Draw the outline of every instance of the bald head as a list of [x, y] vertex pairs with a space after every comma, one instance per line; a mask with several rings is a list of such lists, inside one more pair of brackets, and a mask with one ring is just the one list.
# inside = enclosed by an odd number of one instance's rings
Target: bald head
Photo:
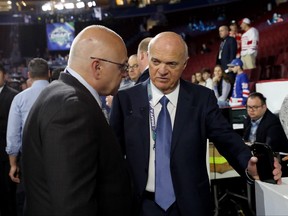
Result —
[[77, 73], [101, 95], [115, 94], [118, 88], [125, 71], [124, 70], [127, 60], [127, 50], [124, 42], [118, 34], [106, 27], [98, 25], [91, 25], [82, 30], [75, 38], [72, 44], [70, 51], [68, 63], [68, 68], [72, 69]]
[[219, 29], [219, 34], [220, 38], [224, 39], [225, 38], [229, 35], [229, 30], [228, 26], [224, 25], [222, 26], [220, 26]]
[[153, 84], [164, 94], [168, 94], [175, 90], [179, 82], [181, 76], [187, 64], [188, 56], [188, 50], [187, 46], [185, 42], [180, 35], [173, 32], [162, 32], [153, 38], [150, 42], [148, 47], [149, 69], [150, 78]]
[[174, 32], [162, 32], [155, 36], [150, 42], [148, 48], [148, 53], [150, 52], [152, 47], [155, 49], [163, 50], [165, 46], [165, 48], [168, 52], [169, 49], [173, 54], [177, 54], [176, 53], [181, 56], [181, 58], [185, 59], [185, 62], [188, 58], [188, 49], [186, 44], [182, 37], [178, 34]]
[[127, 56], [127, 53], [125, 44], [120, 36], [112, 30], [100, 25], [93, 25], [85, 28], [77, 35], [72, 44], [69, 55], [68, 66], [72, 68], [76, 67], [78, 72], [83, 68], [83, 64], [81, 64], [81, 60], [86, 61], [90, 59], [90, 57], [106, 58], [120, 61], [120, 59], [112, 59], [113, 57], [117, 58], [117, 53], [125, 51], [125, 56]]

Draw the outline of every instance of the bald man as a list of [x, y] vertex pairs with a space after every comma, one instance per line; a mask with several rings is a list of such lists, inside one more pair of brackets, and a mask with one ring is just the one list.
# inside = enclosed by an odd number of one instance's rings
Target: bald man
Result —
[[[135, 196], [138, 206], [138, 212], [133, 215], [150, 216], [186, 216], [197, 215], [206, 216], [210, 215], [210, 187], [206, 164], [206, 144], [207, 138], [213, 141], [218, 150], [241, 175], [248, 180], [248, 174], [258, 180], [256, 165], [257, 158], [251, 156], [250, 149], [243, 142], [241, 137], [235, 133], [219, 109], [215, 95], [210, 89], [184, 81], [181, 76], [186, 66], [188, 58], [188, 51], [187, 46], [179, 34], [171, 32], [162, 32], [154, 37], [149, 43], [148, 52], [150, 79], [142, 83], [118, 92], [114, 98], [109, 124], [113, 127], [126, 156], [135, 188]], [[275, 179], [281, 184], [281, 167], [275, 158]]]
[[115, 94], [122, 78], [127, 72], [127, 50], [121, 37], [110, 29], [102, 26], [92, 25], [81, 31], [74, 40], [70, 51], [68, 65], [64, 72], [60, 75], [59, 79], [50, 84], [40, 95], [32, 108], [25, 125], [23, 139], [23, 168], [27, 201], [25, 211], [25, 215], [93, 216], [98, 215], [112, 216], [119, 215], [130, 215], [130, 183], [121, 153], [120, 146], [116, 144], [116, 139], [101, 109], [100, 95]]

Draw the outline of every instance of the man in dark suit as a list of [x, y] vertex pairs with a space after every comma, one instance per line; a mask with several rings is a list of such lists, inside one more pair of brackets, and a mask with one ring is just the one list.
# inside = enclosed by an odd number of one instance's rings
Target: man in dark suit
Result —
[[5, 150], [6, 146], [6, 137], [8, 117], [9, 112], [12, 101], [14, 97], [18, 92], [5, 84], [5, 76], [6, 72], [4, 67], [0, 64], [0, 216], [11, 216], [16, 215], [16, 183], [12, 182], [9, 176], [10, 167], [9, 160], [8, 156]]
[[[114, 129], [126, 157], [133, 181], [138, 212], [133, 215], [149, 216], [153, 215], [162, 216], [172, 216], [210, 215], [210, 187], [206, 164], [207, 137], [213, 142], [219, 151], [242, 176], [246, 177], [245, 172], [257, 180], [256, 158], [251, 156], [250, 150], [243, 142], [240, 136], [236, 134], [219, 110], [214, 93], [210, 89], [184, 81], [180, 77], [187, 64], [188, 56], [187, 46], [179, 34], [171, 32], [162, 32], [154, 37], [150, 42], [148, 50], [150, 79], [129, 89], [120, 91], [114, 96], [110, 119], [110, 124]], [[281, 172], [279, 164], [275, 158], [275, 178], [281, 184]], [[166, 198], [158, 194], [158, 190], [169, 191]], [[160, 170], [158, 164], [163, 162], [163, 158], [166, 162]], [[163, 174], [168, 175], [165, 179], [161, 178]], [[166, 115], [166, 124], [162, 119]], [[163, 105], [167, 103], [167, 109]], [[173, 134], [168, 140], [164, 140]], [[163, 154], [157, 154], [163, 150]], [[157, 118], [161, 116], [161, 121]], [[163, 143], [168, 144], [163, 147]]]
[[103, 26], [93, 25], [87, 27], [79, 33], [72, 43], [67, 68], [60, 76], [58, 80], [53, 81], [47, 88], [43, 90], [33, 106], [26, 121], [23, 134], [23, 167], [24, 181], [27, 197], [26, 201], [25, 215], [39, 215], [84, 216], [101, 215], [110, 216], [121, 215], [125, 216], [130, 214], [131, 189], [128, 174], [124, 164], [124, 159], [121, 154], [121, 150], [111, 129], [101, 109], [101, 103], [100, 96], [104, 95], [113, 94], [118, 90], [121, 80], [127, 72], [127, 50], [121, 37], [111, 30]]
[[[223, 71], [227, 70], [228, 68], [227, 64], [229, 64], [232, 60], [236, 58], [237, 50], [237, 42], [235, 38], [230, 36], [229, 35], [229, 30], [228, 26], [224, 25], [219, 27], [219, 35], [221, 39], [221, 44], [220, 42], [219, 50], [217, 54], [216, 60], [216, 64], [221, 65]], [[232, 82], [232, 87], [235, 79], [235, 74], [232, 72], [228, 72], [228, 74]]]
[[288, 152], [288, 141], [280, 121], [278, 117], [271, 112], [267, 107], [266, 102], [266, 98], [260, 92], [255, 92], [250, 94], [247, 100], [247, 117], [244, 122], [244, 140], [252, 142], [257, 142], [266, 143], [271, 146], [272, 150], [275, 152]]
[[137, 59], [139, 67], [139, 69], [141, 72], [141, 73], [138, 79], [135, 84], [137, 84], [145, 81], [149, 78], [148, 61], [148, 52], [147, 54], [149, 42], [151, 41], [152, 37], [148, 37], [146, 38], [145, 38], [139, 43], [137, 53]]

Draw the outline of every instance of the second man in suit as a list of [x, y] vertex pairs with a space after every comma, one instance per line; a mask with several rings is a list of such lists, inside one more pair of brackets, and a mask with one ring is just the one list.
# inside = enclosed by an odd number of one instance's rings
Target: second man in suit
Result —
[[[149, 216], [153, 215], [162, 216], [178, 216], [205, 215], [210, 215], [210, 187], [206, 164], [207, 138], [213, 141], [218, 150], [245, 179], [247, 173], [254, 178], [258, 179], [256, 164], [257, 159], [251, 156], [250, 150], [243, 142], [241, 137], [234, 132], [230, 125], [220, 112], [215, 95], [210, 89], [184, 81], [180, 78], [188, 60], [188, 47], [179, 34], [171, 32], [162, 32], [154, 37], [150, 42], [148, 49], [150, 79], [129, 89], [121, 91], [114, 97], [110, 119], [111, 125], [114, 129], [126, 157], [133, 181], [138, 212], [133, 215]], [[281, 172], [279, 163], [275, 159], [275, 179], [281, 184]]]

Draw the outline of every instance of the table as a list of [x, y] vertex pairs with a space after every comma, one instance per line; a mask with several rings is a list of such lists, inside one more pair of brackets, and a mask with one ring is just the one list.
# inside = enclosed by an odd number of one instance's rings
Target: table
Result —
[[256, 215], [262, 216], [265, 215], [274, 215], [281, 216], [279, 215], [287, 216], [288, 214], [288, 177], [284, 178], [282, 178], [282, 185], [279, 185], [262, 182], [257, 180], [255, 183], [256, 203]]
[[[248, 183], [246, 184], [247, 196], [242, 196], [244, 195], [234, 193], [228, 190], [226, 190], [224, 194], [219, 197], [218, 195], [218, 191], [219, 181], [226, 179], [230, 179], [234, 178], [237, 179], [241, 178], [239, 174], [233, 169], [227, 171], [222, 173], [216, 172], [211, 172], [210, 170], [210, 175], [209, 175], [211, 183], [211, 190], [213, 190], [214, 198], [214, 203], [215, 207], [214, 212], [214, 216], [217, 216], [219, 213], [219, 206], [221, 202], [224, 198], [228, 196], [235, 197], [245, 200], [247, 200], [250, 210], [253, 211], [252, 209], [251, 192], [251, 187]], [[209, 148], [210, 152], [209, 156], [211, 157], [213, 151], [215, 157], [219, 158], [217, 157], [221, 156], [216, 149], [212, 151], [211, 148], [215, 148], [214, 145], [210, 143]], [[211, 159], [210, 162], [211, 164]]]

